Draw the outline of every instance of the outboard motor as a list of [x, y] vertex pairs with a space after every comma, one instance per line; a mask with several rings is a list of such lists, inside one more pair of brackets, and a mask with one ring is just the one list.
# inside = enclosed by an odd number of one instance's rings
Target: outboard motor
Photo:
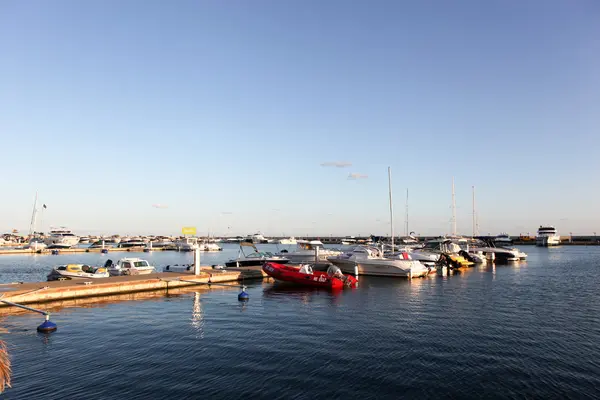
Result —
[[334, 277], [342, 279], [344, 276], [342, 272], [339, 267], [332, 265], [328, 267], [327, 274], [330, 277]]
[[110, 259], [109, 259], [105, 262], [104, 267], [105, 268], [109, 268], [113, 266], [113, 261]]
[[458, 254], [466, 259], [466, 260], [471, 262], [475, 262], [475, 260], [468, 252], [464, 250], [460, 250]]

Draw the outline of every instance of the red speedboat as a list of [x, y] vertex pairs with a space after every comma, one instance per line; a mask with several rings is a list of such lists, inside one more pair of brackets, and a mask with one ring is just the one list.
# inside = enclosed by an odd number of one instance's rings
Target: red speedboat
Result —
[[314, 287], [333, 289], [341, 289], [344, 287], [357, 287], [358, 283], [357, 279], [349, 275], [343, 275], [338, 267], [330, 266], [327, 272], [317, 271], [313, 271], [311, 267], [307, 265], [297, 268], [290, 266], [272, 262], [268, 262], [262, 265], [262, 270], [267, 274], [276, 280], [294, 283], [300, 285]]

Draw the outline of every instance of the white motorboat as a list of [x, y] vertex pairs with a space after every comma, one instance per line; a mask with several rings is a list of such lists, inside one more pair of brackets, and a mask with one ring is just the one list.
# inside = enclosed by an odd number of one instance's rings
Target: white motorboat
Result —
[[21, 248], [25, 249], [29, 249], [35, 251], [40, 251], [45, 249], [48, 247], [47, 245], [42, 238], [36, 237], [34, 237], [28, 242], [29, 243]]
[[222, 251], [223, 249], [215, 243], [211, 242], [202, 242], [198, 244], [198, 246], [201, 251], [208, 252], [215, 252]]
[[[245, 242], [241, 242], [237, 258], [232, 259], [225, 263], [225, 267], [235, 267], [258, 266], [262, 266], [266, 262], [272, 262], [282, 264], [286, 264], [290, 261], [288, 258], [268, 252], [260, 252], [253, 243]], [[252, 247], [255, 251], [247, 256], [243, 250], [244, 246]]]
[[58, 280], [81, 279], [91, 278], [95, 279], [98, 278], [106, 278], [110, 276], [106, 267], [94, 267], [83, 264], [68, 264], [66, 265], [60, 265], [54, 268], [47, 277], [48, 281]]
[[290, 262], [295, 264], [317, 262], [328, 262], [327, 258], [342, 254], [342, 251], [333, 249], [327, 249], [321, 241], [317, 240], [310, 241], [304, 240], [297, 240], [297, 248], [293, 251], [283, 250], [276, 255], [284, 257], [290, 260]]
[[297, 244], [297, 242], [296, 238], [292, 236], [292, 237], [280, 239], [278, 242], [279, 244], [286, 245], [293, 245]]
[[408, 253], [411, 260], [416, 260], [429, 267], [433, 267], [439, 260], [440, 256], [440, 253], [427, 252], [417, 251], [411, 247], [406, 247], [393, 251], [386, 251], [384, 254], [385, 257], [394, 259], [396, 258], [405, 259], [404, 253]]
[[410, 278], [424, 276], [428, 275], [432, 270], [418, 261], [409, 259], [389, 258], [383, 257], [380, 250], [374, 247], [364, 246], [357, 246], [348, 251], [337, 256], [329, 257], [328, 261], [337, 266], [345, 273], [354, 274], [356, 267], [356, 272], [360, 275], [367, 275], [397, 277], [405, 277]]
[[131, 238], [133, 239], [128, 239], [120, 241], [116, 246], [118, 248], [138, 248], [145, 247], [146, 243], [140, 239], [139, 239]]
[[150, 265], [148, 261], [138, 258], [123, 258], [118, 261], [117, 264], [113, 264], [112, 260], [107, 260], [105, 266], [109, 272], [110, 276], [131, 275], [138, 275], [149, 274], [155, 272], [155, 268]]
[[105, 240], [103, 239], [104, 240], [99, 240], [94, 242], [89, 245], [89, 248], [110, 248], [115, 246], [114, 242]]
[[489, 240], [489, 241], [478, 240], [469, 246], [469, 254], [482, 254], [487, 259], [502, 263], [522, 260], [526, 258], [528, 255], [515, 248], [496, 247], [494, 241]]
[[540, 226], [537, 232], [536, 241], [536, 245], [539, 246], [547, 247], [560, 245], [561, 240], [560, 239], [560, 235], [558, 235], [556, 228], [552, 226]]
[[45, 241], [49, 249], [71, 248], [79, 243], [79, 237], [73, 234], [72, 231], [64, 227], [55, 229], [51, 229], [49, 235]]
[[194, 237], [185, 237], [179, 239], [175, 241], [175, 245], [178, 251], [194, 251], [197, 247], [198, 249], [198, 239]]
[[163, 248], [172, 247], [175, 245], [173, 241], [167, 238], [154, 238], [156, 239], [150, 241], [147, 245], [148, 248], [154, 248], [158, 249]]

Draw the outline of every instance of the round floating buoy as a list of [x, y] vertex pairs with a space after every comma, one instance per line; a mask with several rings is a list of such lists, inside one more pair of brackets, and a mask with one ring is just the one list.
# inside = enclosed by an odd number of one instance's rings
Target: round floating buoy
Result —
[[59, 250], [52, 250], [51, 253], [53, 255], [57, 255], [59, 254]]
[[108, 249], [101, 249], [101, 253], [103, 254], [107, 254], [108, 253]]
[[152, 251], [150, 250], [152, 249], [147, 248], [144, 248], [143, 252], [147, 253]]
[[241, 293], [239, 293], [238, 298], [239, 301], [248, 301], [249, 299], [249, 294], [245, 291], [246, 289], [245, 285], [244, 287], [243, 285]]
[[47, 319], [42, 324], [37, 327], [37, 331], [39, 332], [46, 333], [52, 332], [57, 330], [57, 325]]

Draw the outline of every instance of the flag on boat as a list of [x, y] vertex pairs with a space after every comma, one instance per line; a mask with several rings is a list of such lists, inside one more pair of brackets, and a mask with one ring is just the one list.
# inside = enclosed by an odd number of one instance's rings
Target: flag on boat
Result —
[[43, 204], [43, 208], [46, 209], [47, 208], [46, 204]]

